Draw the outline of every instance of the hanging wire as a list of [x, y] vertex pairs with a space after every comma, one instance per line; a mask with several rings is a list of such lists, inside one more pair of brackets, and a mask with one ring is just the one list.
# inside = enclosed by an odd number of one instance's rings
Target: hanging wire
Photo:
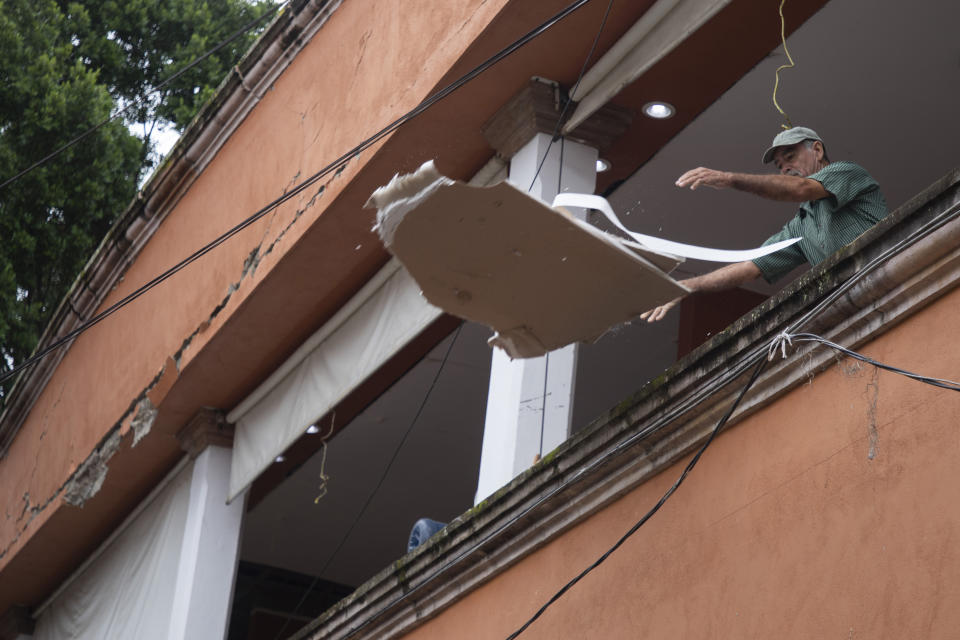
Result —
[[776, 69], [775, 76], [775, 83], [773, 91], [773, 103], [776, 108], [784, 118], [787, 123], [780, 126], [785, 130], [793, 127], [792, 123], [789, 117], [781, 107], [777, 99], [777, 95], [780, 79], [779, 77], [780, 71], [796, 66], [787, 46], [785, 31], [785, 19], [783, 11], [786, 0], [781, 0], [779, 7], [779, 13], [781, 24], [781, 39], [783, 48], [788, 60], [788, 64], [781, 65]]
[[766, 359], [761, 358], [750, 379], [740, 392], [735, 401], [711, 432], [708, 438], [693, 457], [677, 480], [663, 495], [658, 502], [611, 547], [595, 561], [560, 589], [526, 622], [506, 639], [514, 640], [545, 612], [548, 608], [584, 577], [603, 562], [659, 510], [685, 479], [718, 433], [726, 423], [747, 392], [757, 379], [768, 361], [772, 360], [779, 349], [783, 358], [787, 358], [787, 348], [792, 347], [795, 342], [813, 342], [829, 347], [835, 351], [880, 369], [901, 375], [917, 381], [947, 390], [960, 391], [960, 383], [945, 379], [926, 376], [886, 364], [837, 344], [810, 332], [793, 334], [783, 331], [772, 340], [768, 348], [768, 355]]
[[528, 192], [532, 189], [545, 163], [553, 144], [558, 138], [559, 131], [563, 124], [567, 110], [572, 103], [571, 95], [574, 95], [579, 87], [584, 76], [589, 62], [592, 58], [612, 8], [613, 0], [609, 0], [599, 28], [588, 53], [579, 72], [577, 79], [570, 92], [566, 97], [565, 101], [551, 136], [551, 140], [543, 157], [540, 161], [537, 169], [528, 189]]
[[325, 468], [328, 445], [328, 440], [334, 433], [336, 412], [334, 411], [331, 417], [329, 432], [321, 438], [321, 461], [320, 470], [318, 475], [320, 482], [318, 486], [318, 495], [314, 500], [314, 504], [318, 504], [320, 500], [326, 496], [328, 492], [328, 485], [329, 477], [325, 472]]
[[791, 334], [784, 331], [776, 337], [770, 348], [768, 360], [773, 358], [779, 348], [783, 358], [787, 358], [787, 347], [792, 347], [794, 342], [812, 342], [821, 344], [830, 348], [837, 352], [883, 370], [898, 374], [920, 382], [948, 390], [960, 391], [960, 384], [950, 380], [925, 376], [883, 363], [837, 344], [815, 334], [807, 333], [801, 333]]
[[640, 519], [605, 552], [601, 556], [562, 587], [530, 618], [520, 627], [508, 636], [506, 640], [515, 640], [553, 604], [582, 579], [606, 560], [647, 522], [667, 501], [676, 491], [699, 461], [702, 456], [732, 415], [746, 394], [756, 381], [767, 364], [767, 360], [760, 359], [750, 378], [726, 412], [711, 431], [708, 437], [689, 462], [677, 479], [660, 498], [651, 509], [646, 512]]

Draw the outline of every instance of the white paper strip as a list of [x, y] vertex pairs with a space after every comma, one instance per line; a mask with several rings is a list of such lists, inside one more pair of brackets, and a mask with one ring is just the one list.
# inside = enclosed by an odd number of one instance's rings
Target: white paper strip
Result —
[[621, 222], [615, 214], [606, 199], [601, 196], [575, 193], [564, 193], [556, 195], [552, 206], [579, 207], [601, 211], [609, 221], [644, 247], [652, 251], [695, 259], [718, 262], [739, 262], [751, 260], [770, 254], [798, 242], [800, 237], [749, 250], [726, 250], [702, 247], [670, 241], [630, 231]]

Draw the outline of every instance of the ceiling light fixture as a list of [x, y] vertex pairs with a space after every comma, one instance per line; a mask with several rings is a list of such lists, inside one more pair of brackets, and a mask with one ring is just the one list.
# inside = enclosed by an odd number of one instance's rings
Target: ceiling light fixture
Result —
[[306, 433], [311, 435], [315, 434], [319, 432], [319, 428], [316, 424], [312, 424], [306, 429]]
[[666, 102], [658, 101], [653, 101], [644, 105], [643, 112], [646, 116], [656, 119], [666, 119], [671, 117], [677, 112], [674, 106]]
[[601, 173], [609, 170], [612, 166], [609, 161], [602, 158], [598, 158], [596, 162], [596, 172]]
[[282, 455], [277, 455], [275, 459], [275, 463], [281, 463], [285, 461], [285, 456], [281, 454]]

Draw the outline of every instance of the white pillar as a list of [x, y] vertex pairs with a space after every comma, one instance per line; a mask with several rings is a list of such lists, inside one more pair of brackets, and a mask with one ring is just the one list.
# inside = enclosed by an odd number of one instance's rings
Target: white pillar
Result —
[[[481, 501], [532, 465], [537, 457], [546, 454], [568, 438], [570, 430], [578, 345], [570, 345], [538, 358], [511, 360], [498, 348], [493, 353], [476, 502]], [[508, 181], [549, 204], [559, 191], [591, 193], [595, 190], [597, 149], [575, 142], [558, 140], [551, 145], [549, 134], [538, 133], [511, 158]]]
[[180, 552], [169, 634], [169, 640], [222, 640], [227, 634], [233, 586], [239, 554], [240, 533], [246, 495], [226, 505], [230, 472], [231, 450], [223, 446], [206, 446], [194, 461], [190, 486], [189, 504], [183, 540]]

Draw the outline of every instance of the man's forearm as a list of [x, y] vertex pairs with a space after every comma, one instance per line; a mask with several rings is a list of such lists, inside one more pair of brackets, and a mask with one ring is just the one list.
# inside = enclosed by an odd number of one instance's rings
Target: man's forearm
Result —
[[795, 202], [804, 202], [820, 199], [829, 195], [820, 183], [812, 179], [789, 175], [766, 175], [735, 173], [730, 173], [730, 186], [735, 189], [751, 193], [768, 199]]
[[746, 262], [734, 263], [700, 276], [680, 281], [685, 286], [692, 291], [713, 292], [731, 289], [756, 279], [762, 275], [758, 267], [751, 260]]
[[[762, 274], [754, 263], [749, 261], [729, 265], [704, 275], [681, 281], [679, 282], [685, 286], [692, 292], [702, 291], [707, 292], [721, 291], [734, 288], [758, 277]], [[681, 302], [682, 296], [640, 314], [640, 319], [650, 322], [656, 322], [660, 320], [674, 307]]]
[[707, 186], [718, 189], [731, 188], [751, 193], [769, 199], [782, 201], [801, 202], [821, 199], [829, 195], [820, 182], [812, 179], [791, 175], [748, 174], [714, 170], [703, 166], [684, 173], [676, 182], [677, 186], [694, 190], [701, 186]]

